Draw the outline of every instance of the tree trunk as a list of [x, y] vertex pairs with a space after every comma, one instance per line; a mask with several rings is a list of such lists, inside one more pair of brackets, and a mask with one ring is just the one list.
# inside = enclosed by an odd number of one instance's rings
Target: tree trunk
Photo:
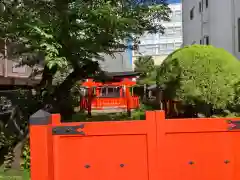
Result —
[[53, 101], [52, 100], [53, 111], [58, 112], [56, 113], [61, 113], [61, 115], [64, 120], [69, 119], [70, 119], [70, 117], [74, 112], [74, 107], [73, 107], [71, 99], [72, 99], [70, 92], [75, 83], [79, 80], [84, 78], [84, 76], [81, 72], [83, 71], [78, 71], [74, 70], [73, 72], [69, 74], [62, 84], [61, 84], [57, 87], [52, 95]]

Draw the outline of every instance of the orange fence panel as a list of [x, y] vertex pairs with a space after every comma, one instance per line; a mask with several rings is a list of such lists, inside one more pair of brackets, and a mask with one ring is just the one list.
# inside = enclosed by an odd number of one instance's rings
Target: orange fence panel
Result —
[[[240, 154], [239, 156], [240, 144], [239, 142], [240, 134], [239, 130], [231, 129], [236, 123], [239, 129], [239, 118], [206, 118], [165, 120], [163, 112], [156, 112], [158, 140], [158, 156], [160, 179], [171, 180], [179, 180], [183, 179], [188, 180], [192, 179], [197, 180], [236, 180], [240, 178], [240, 173], [238, 169], [240, 164]], [[232, 119], [232, 123], [228, 121]]]
[[43, 111], [39, 111], [30, 117], [30, 137], [31, 159], [31, 180], [76, 180], [81, 179], [96, 180], [131, 180], [135, 179], [142, 180], [225, 180], [240, 180], [240, 172], [238, 169], [240, 166], [240, 118], [210, 118], [188, 119], [165, 119], [165, 113], [162, 111], [154, 111], [146, 112], [146, 121], [129, 121], [73, 123], [61, 123], [59, 114], [51, 115]]
[[[120, 180], [130, 180], [134, 179], [143, 180], [157, 180], [157, 164], [156, 157], [157, 149], [156, 140], [155, 112], [147, 112], [147, 121], [135, 121], [79, 123], [61, 123], [59, 116], [54, 115], [49, 118], [46, 116], [39, 118], [39, 114], [44, 113], [41, 111], [31, 117], [30, 125], [31, 137], [31, 151], [34, 151], [31, 155], [31, 180], [76, 180], [80, 179], [97, 180], [95, 179], [104, 180], [109, 179]], [[45, 139], [39, 141], [42, 137]]]

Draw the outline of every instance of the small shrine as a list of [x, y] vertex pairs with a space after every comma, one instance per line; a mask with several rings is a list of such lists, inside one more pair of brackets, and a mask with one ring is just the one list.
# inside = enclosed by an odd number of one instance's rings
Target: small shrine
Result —
[[86, 79], [81, 85], [85, 90], [85, 97], [81, 99], [80, 106], [81, 110], [87, 110], [90, 114], [92, 110], [120, 109], [124, 109], [128, 111], [132, 109], [136, 109], [140, 106], [139, 101], [139, 97], [133, 94], [133, 88], [136, 84], [136, 79], [139, 73], [135, 72], [105, 72], [107, 79], [103, 80], [98, 80], [91, 78]]

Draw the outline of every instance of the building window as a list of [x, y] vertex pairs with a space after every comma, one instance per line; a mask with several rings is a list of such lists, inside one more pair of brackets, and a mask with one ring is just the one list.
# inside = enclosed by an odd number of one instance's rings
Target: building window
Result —
[[175, 12], [174, 10], [174, 15], [172, 16], [171, 21], [178, 22], [182, 20], [182, 14], [181, 10], [176, 10]]
[[162, 54], [167, 55], [174, 51], [174, 43], [162, 43], [160, 44], [159, 45], [158, 54]]
[[145, 34], [141, 37], [140, 38], [140, 44], [142, 45], [149, 44], [153, 44], [155, 42], [156, 36], [155, 34], [151, 34], [147, 33]]
[[238, 50], [240, 53], [240, 18], [238, 18]]
[[166, 50], [167, 48], [167, 44], [160, 44], [160, 50]]
[[190, 12], [190, 19], [191, 21], [194, 17], [194, 9], [196, 8], [193, 7]]
[[100, 91], [100, 97], [120, 97], [120, 88], [118, 87], [102, 87]]
[[182, 43], [178, 42], [176, 42], [175, 45], [175, 49], [181, 48]]
[[202, 11], [202, 4], [203, 3], [199, 2], [199, 13], [203, 12]]
[[150, 55], [150, 56], [152, 55], [156, 55], [157, 49], [157, 45], [153, 45], [155, 44], [151, 45], [140, 45], [138, 49], [139, 50], [135, 52], [135, 55], [139, 56]]
[[200, 45], [203, 44], [202, 41], [202, 39], [200, 39]]
[[174, 43], [167, 43], [167, 50], [174, 50]]
[[175, 12], [175, 16], [178, 16], [176, 17], [181, 16], [182, 16], [182, 14], [181, 10], [176, 10]]
[[173, 35], [174, 33], [174, 28], [172, 27], [170, 27], [166, 29], [166, 35]]
[[207, 9], [208, 7], [209, 3], [208, 5], [208, 0], [205, 0], [205, 5]]
[[208, 45], [209, 45], [209, 36], [205, 36], [205, 44]]
[[175, 27], [175, 29], [176, 35], [181, 36], [182, 34], [182, 28], [179, 26]]

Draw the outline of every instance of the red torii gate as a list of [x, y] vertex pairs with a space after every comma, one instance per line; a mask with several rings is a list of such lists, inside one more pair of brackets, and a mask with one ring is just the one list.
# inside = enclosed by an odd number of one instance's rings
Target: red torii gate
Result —
[[89, 78], [82, 84], [82, 88], [83, 87], [87, 89], [87, 97], [81, 99], [80, 104], [80, 108], [84, 110], [88, 110], [89, 113], [91, 113], [91, 110], [117, 109], [125, 109], [129, 111], [132, 109], [135, 109], [139, 107], [139, 97], [134, 95], [131, 89], [135, 84], [136, 86], [136, 76], [140, 74], [139, 73], [133, 72], [123, 72], [119, 73], [106, 73], [107, 76], [110, 77], [108, 81], [103, 82], [94, 80], [95, 79]]

